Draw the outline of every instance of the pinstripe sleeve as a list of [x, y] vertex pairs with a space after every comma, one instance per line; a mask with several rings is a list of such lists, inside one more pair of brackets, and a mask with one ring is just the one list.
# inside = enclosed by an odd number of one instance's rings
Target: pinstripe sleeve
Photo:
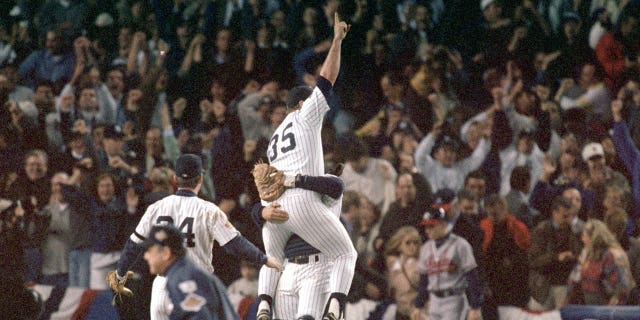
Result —
[[311, 96], [305, 100], [300, 111], [300, 122], [310, 127], [321, 127], [325, 114], [329, 111], [329, 106], [327, 100], [325, 96], [322, 92], [319, 87], [315, 87], [312, 92]]
[[228, 242], [237, 236], [239, 233], [233, 225], [229, 221], [226, 214], [223, 211], [216, 207], [214, 210], [208, 212], [208, 224], [213, 226], [208, 229], [212, 232], [211, 236], [218, 242], [220, 246], [224, 246]]

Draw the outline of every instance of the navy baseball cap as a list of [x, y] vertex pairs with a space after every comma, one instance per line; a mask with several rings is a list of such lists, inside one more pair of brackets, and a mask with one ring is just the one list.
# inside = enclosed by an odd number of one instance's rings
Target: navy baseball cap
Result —
[[286, 96], [285, 101], [287, 108], [295, 108], [298, 104], [299, 101], [303, 101], [307, 99], [311, 95], [313, 91], [310, 87], [302, 85], [303, 86], [297, 86], [293, 88], [288, 92]]
[[434, 203], [433, 201], [432, 207], [437, 208], [441, 208], [445, 210], [445, 211], [450, 209], [450, 206], [453, 201], [454, 200], [456, 195], [454, 191], [450, 189], [446, 188], [441, 188], [443, 189], [439, 189], [436, 193], [433, 194]]
[[120, 127], [115, 125], [109, 125], [104, 128], [104, 132], [103, 137], [105, 139], [115, 139], [119, 140], [124, 139], [125, 135]]
[[421, 222], [421, 225], [426, 226], [431, 226], [435, 225], [438, 221], [447, 221], [446, 212], [446, 210], [440, 207], [431, 207], [423, 216], [423, 218]]
[[142, 248], [146, 251], [150, 247], [154, 245], [165, 246], [170, 248], [174, 252], [180, 252], [183, 248], [183, 240], [181, 232], [174, 226], [169, 224], [164, 225], [156, 225], [152, 227], [147, 238], [142, 243]]
[[193, 178], [200, 175], [204, 172], [202, 163], [202, 159], [198, 156], [193, 154], [183, 154], [177, 159], [176, 164], [176, 176], [184, 179], [188, 179]]

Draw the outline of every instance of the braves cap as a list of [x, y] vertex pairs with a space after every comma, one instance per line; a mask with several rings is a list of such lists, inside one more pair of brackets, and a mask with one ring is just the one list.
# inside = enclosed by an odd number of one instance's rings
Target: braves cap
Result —
[[426, 226], [431, 226], [435, 225], [438, 221], [447, 221], [446, 212], [446, 210], [442, 208], [438, 207], [431, 207], [423, 216], [423, 218], [421, 222], [421, 225]]
[[176, 164], [176, 176], [184, 179], [188, 179], [193, 178], [200, 175], [204, 172], [202, 163], [202, 159], [198, 156], [193, 154], [183, 154], [177, 159]]
[[450, 189], [446, 188], [443, 188], [434, 193], [433, 197], [434, 201], [432, 206], [436, 208], [441, 208], [445, 210], [449, 210], [451, 203], [455, 198], [456, 195], [454, 191]]

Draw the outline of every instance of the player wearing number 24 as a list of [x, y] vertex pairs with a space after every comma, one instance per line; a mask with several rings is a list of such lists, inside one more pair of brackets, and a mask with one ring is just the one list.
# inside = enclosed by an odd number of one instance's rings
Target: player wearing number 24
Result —
[[[142, 249], [140, 245], [145, 239], [154, 225], [165, 224], [172, 224], [180, 230], [184, 239], [186, 248], [186, 256], [198, 267], [208, 273], [215, 272], [211, 263], [213, 258], [212, 251], [214, 239], [229, 253], [259, 265], [263, 265], [280, 270], [281, 266], [274, 258], [265, 256], [260, 250], [242, 236], [228, 220], [226, 214], [215, 205], [197, 197], [203, 181], [203, 169], [201, 157], [191, 154], [184, 154], [177, 159], [175, 181], [178, 189], [175, 194], [166, 197], [149, 206], [126, 244], [118, 265], [117, 274], [120, 280], [126, 274], [130, 265], [142, 255]], [[165, 289], [166, 278], [157, 275], [152, 288], [151, 313], [151, 319], [167, 319], [168, 312], [165, 308], [169, 303]]]

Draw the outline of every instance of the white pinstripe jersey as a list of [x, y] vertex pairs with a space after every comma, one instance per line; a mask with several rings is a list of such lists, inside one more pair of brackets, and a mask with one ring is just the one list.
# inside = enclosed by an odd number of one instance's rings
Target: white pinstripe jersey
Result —
[[324, 175], [324, 166], [323, 151], [320, 133], [324, 116], [329, 109], [325, 96], [318, 87], [315, 87], [300, 109], [288, 114], [272, 136], [267, 153], [270, 164], [288, 175], [300, 174], [314, 176]]
[[428, 240], [421, 248], [419, 262], [419, 270], [421, 274], [427, 274], [429, 282], [428, 287], [428, 291], [433, 291], [466, 288], [467, 286], [465, 274], [477, 267], [471, 246], [465, 239], [454, 234], [450, 234], [443, 244], [437, 247], [434, 240]]
[[182, 232], [187, 250], [187, 256], [199, 267], [206, 271], [213, 273], [214, 269], [212, 265], [212, 251], [214, 240], [222, 246], [239, 234], [233, 225], [229, 222], [225, 213], [214, 204], [193, 196], [184, 196], [170, 195], [149, 206], [136, 228], [135, 233], [129, 238], [136, 243], [143, 242], [136, 234], [146, 237], [154, 224], [172, 223]]

